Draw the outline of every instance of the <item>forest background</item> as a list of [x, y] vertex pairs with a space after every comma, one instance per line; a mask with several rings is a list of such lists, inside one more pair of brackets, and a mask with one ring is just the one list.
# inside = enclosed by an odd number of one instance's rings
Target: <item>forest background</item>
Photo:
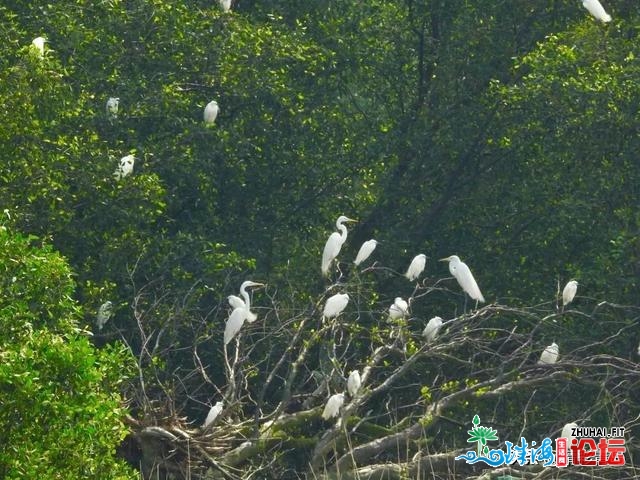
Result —
[[[604, 5], [614, 21], [602, 24], [576, 1], [282, 0], [236, 1], [229, 13], [210, 1], [66, 1], [50, 2], [6, 1], [0, 7], [0, 196], [2, 209], [0, 303], [0, 478], [135, 478], [134, 467], [148, 478], [469, 478], [488, 474], [453, 460], [457, 452], [469, 450], [467, 431], [476, 412], [505, 439], [555, 437], [565, 423], [627, 427], [627, 468], [589, 471], [590, 478], [634, 478], [638, 450], [640, 271], [639, 59], [640, 7], [636, 0], [610, 0]], [[267, 285], [252, 292], [258, 319], [225, 348], [221, 340], [229, 310], [226, 299], [247, 278]], [[458, 254], [471, 268], [488, 302], [475, 310], [438, 258]], [[321, 250], [341, 213], [356, 219], [329, 280], [320, 275]], [[342, 390], [350, 369], [367, 370], [361, 395], [348, 400], [344, 414], [332, 422], [320, 418], [327, 396]], [[338, 291], [350, 293], [350, 304], [338, 320], [322, 321], [323, 301]], [[434, 314], [446, 319], [438, 346], [425, 345], [419, 333]], [[414, 254], [428, 255], [425, 274], [413, 284], [402, 276]], [[412, 298], [410, 317], [389, 323], [387, 310], [396, 297]], [[547, 371], [535, 364], [542, 350], [552, 342], [560, 344], [561, 360]], [[381, 242], [367, 263], [356, 269], [351, 263], [362, 242], [371, 237]], [[579, 280], [578, 297], [565, 311], [558, 302], [559, 293], [570, 278]], [[226, 406], [212, 430], [200, 428], [211, 406], [222, 399]], [[134, 172], [118, 180], [114, 175], [122, 156], [135, 155]], [[101, 331], [95, 326], [96, 311], [109, 300], [114, 314]], [[221, 106], [215, 125], [204, 125], [203, 108], [213, 99]], [[553, 478], [553, 472], [529, 467], [517, 474], [527, 478]], [[109, 97], [120, 99], [117, 116], [104, 111]], [[42, 55], [30, 42], [39, 35], [47, 38]]]

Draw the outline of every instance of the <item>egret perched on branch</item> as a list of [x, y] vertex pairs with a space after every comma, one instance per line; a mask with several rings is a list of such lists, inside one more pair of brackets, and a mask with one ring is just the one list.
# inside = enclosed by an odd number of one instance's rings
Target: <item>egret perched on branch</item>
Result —
[[542, 353], [538, 364], [556, 364], [559, 354], [559, 347], [554, 341], [552, 344], [546, 347]]
[[212, 424], [222, 411], [223, 409], [223, 403], [224, 402], [220, 401], [213, 406], [211, 408], [207, 416], [203, 425], [203, 428], [207, 428], [208, 426]]
[[361, 379], [360, 374], [358, 370], [351, 371], [347, 381], [347, 389], [349, 394], [353, 399], [361, 386]]
[[359, 250], [355, 259], [353, 263], [357, 266], [366, 260], [372, 253], [375, 249], [378, 243], [375, 239], [371, 239], [364, 242]]
[[349, 301], [349, 297], [348, 294], [335, 294], [327, 299], [323, 312], [323, 316], [327, 319], [329, 319], [337, 316], [344, 311]]
[[439, 331], [443, 324], [442, 317], [437, 316], [430, 319], [423, 331], [422, 335], [427, 343], [434, 341], [437, 336]]
[[572, 439], [574, 438], [571, 434], [573, 428], [577, 428], [578, 424], [574, 422], [572, 422], [564, 425], [560, 437], [562, 437], [567, 438], [569, 447], [571, 444]]
[[219, 2], [220, 6], [225, 13], [231, 10], [231, 0], [219, 0]]
[[121, 158], [119, 165], [114, 173], [116, 180], [120, 180], [125, 177], [131, 174], [133, 171], [135, 160], [135, 156], [131, 154]]
[[32, 46], [37, 50], [38, 54], [40, 57], [44, 56], [45, 44], [46, 40], [44, 37], [40, 36], [41, 37], [37, 37], [32, 40]]
[[408, 280], [413, 281], [417, 279], [425, 268], [426, 264], [426, 254], [420, 254], [415, 256], [411, 262], [405, 274], [405, 276]]
[[439, 260], [449, 262], [449, 271], [454, 276], [461, 287], [472, 299], [481, 302], [485, 302], [485, 300], [478, 286], [478, 285], [469, 268], [456, 254]]
[[210, 125], [214, 124], [220, 110], [217, 101], [213, 100], [206, 105], [203, 116], [205, 124]]
[[408, 315], [408, 311], [409, 307], [408, 303], [400, 297], [396, 297], [393, 304], [389, 308], [389, 318], [392, 320], [396, 320], [404, 317]]
[[343, 215], [342, 215], [336, 220], [336, 227], [340, 232], [333, 232], [329, 237], [325, 245], [323, 252], [321, 269], [323, 276], [328, 276], [331, 263], [335, 260], [347, 238], [347, 228], [342, 224], [346, 222], [357, 222]]
[[603, 23], [607, 23], [611, 21], [612, 17], [606, 12], [599, 0], [583, 0], [583, 6], [598, 20], [602, 21]]
[[246, 290], [249, 287], [263, 286], [263, 284], [251, 281], [244, 281], [239, 289], [243, 300], [235, 296], [228, 297], [229, 302], [232, 306], [236, 305], [226, 322], [224, 334], [224, 345], [226, 345], [235, 337], [242, 327], [246, 319], [250, 324], [257, 319], [257, 315], [250, 311], [250, 297]]
[[111, 97], [107, 100], [106, 107], [106, 112], [108, 117], [112, 118], [116, 118], [118, 114], [119, 104], [119, 97]]
[[339, 393], [331, 396], [328, 400], [323, 411], [322, 416], [323, 419], [328, 420], [338, 415], [340, 408], [344, 405], [345, 397], [344, 393]]
[[113, 305], [111, 301], [107, 301], [102, 304], [99, 308], [96, 319], [96, 323], [99, 331], [101, 331], [103, 327], [106, 323], [111, 317], [113, 312]]
[[563, 300], [563, 306], [567, 305], [573, 301], [577, 292], [578, 282], [574, 280], [570, 280], [565, 286], [563, 290], [562, 296]]

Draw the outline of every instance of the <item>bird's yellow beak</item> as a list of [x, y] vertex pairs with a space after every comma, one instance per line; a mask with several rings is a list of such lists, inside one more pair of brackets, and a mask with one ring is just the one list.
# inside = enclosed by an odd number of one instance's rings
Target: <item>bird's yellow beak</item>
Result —
[[357, 223], [358, 221], [359, 220], [351, 219], [348, 218], [344, 221], [350, 222]]
[[443, 262], [446, 261], [450, 261], [450, 257], [445, 257], [447, 258], [442, 258], [437, 261]]

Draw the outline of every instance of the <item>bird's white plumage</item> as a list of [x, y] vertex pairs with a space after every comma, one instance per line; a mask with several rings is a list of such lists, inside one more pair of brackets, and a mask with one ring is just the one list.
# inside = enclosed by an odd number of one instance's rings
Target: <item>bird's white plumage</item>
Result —
[[354, 265], [359, 265], [367, 259], [372, 253], [375, 249], [378, 243], [375, 239], [371, 239], [364, 242], [358, 252], [354, 261]]
[[231, 0], [219, 0], [219, 4], [221, 8], [224, 12], [226, 12], [230, 11], [231, 7]]
[[206, 105], [203, 116], [205, 124], [210, 125], [214, 124], [220, 110], [217, 101], [213, 100]]
[[583, 5], [596, 19], [601, 21], [604, 23], [611, 22], [612, 18], [605, 10], [601, 3], [597, 0], [583, 0]]
[[231, 294], [228, 298], [230, 305], [234, 308], [226, 322], [224, 334], [224, 345], [227, 345], [238, 333], [246, 320], [251, 323], [257, 319], [257, 315], [250, 310], [251, 306], [251, 300], [246, 289], [250, 287], [258, 286], [262, 286], [263, 284], [251, 281], [244, 281], [240, 288], [240, 293], [243, 299]]
[[96, 323], [99, 331], [101, 331], [103, 327], [111, 317], [113, 312], [113, 305], [111, 301], [107, 301], [99, 307], [96, 319]]
[[554, 342], [545, 348], [540, 357], [539, 364], [555, 364], [559, 356], [559, 346]]
[[322, 416], [323, 419], [328, 420], [331, 418], [335, 417], [339, 414], [340, 408], [344, 405], [345, 397], [344, 393], [339, 393], [331, 396], [328, 400], [323, 411]]
[[571, 445], [571, 441], [574, 437], [571, 434], [573, 428], [577, 428], [578, 424], [574, 422], [572, 422], [564, 425], [560, 437], [568, 438], [568, 442], [569, 446]]
[[122, 157], [116, 170], [114, 173], [116, 180], [120, 180], [131, 174], [133, 172], [135, 161], [135, 156], [131, 154], [124, 157]]
[[573, 301], [577, 292], [578, 282], [574, 280], [570, 280], [565, 286], [563, 290], [562, 296], [563, 300], [563, 306], [567, 305]]
[[419, 254], [413, 258], [405, 274], [405, 276], [408, 280], [413, 281], [417, 279], [424, 270], [426, 265], [426, 254]]
[[203, 425], [203, 428], [205, 428], [212, 424], [222, 411], [223, 409], [223, 403], [224, 402], [220, 401], [213, 406], [211, 408], [207, 416]]
[[423, 330], [422, 335], [427, 343], [434, 341], [437, 336], [439, 331], [443, 324], [442, 318], [438, 316], [431, 318]]
[[341, 313], [342, 313], [348, 304], [349, 300], [348, 294], [342, 294], [338, 293], [328, 298], [325, 304], [323, 311], [323, 316], [328, 319], [330, 318], [337, 317]]
[[32, 40], [32, 44], [36, 49], [37, 50], [39, 55], [42, 56], [44, 55], [45, 44], [46, 40], [45, 38], [40, 36], [41, 37], [37, 37]]
[[331, 263], [335, 260], [339, 253], [343, 244], [346, 241], [348, 232], [346, 227], [342, 223], [349, 222], [354, 222], [356, 221], [342, 215], [336, 220], [336, 228], [341, 232], [333, 232], [329, 237], [326, 243], [323, 251], [321, 269], [323, 275], [328, 276]]
[[404, 299], [400, 297], [396, 297], [393, 304], [389, 308], [389, 319], [396, 320], [402, 318], [408, 315], [409, 305]]
[[347, 389], [350, 396], [353, 397], [355, 396], [361, 385], [361, 379], [360, 374], [358, 370], [351, 371], [347, 381]]
[[449, 262], [449, 270], [464, 291], [474, 300], [481, 302], [486, 302], [475, 279], [468, 266], [463, 262], [460, 259], [456, 254], [440, 260]]
[[119, 105], [119, 98], [117, 97], [111, 97], [107, 100], [106, 107], [106, 112], [109, 117], [113, 117], [113, 118], [117, 117], [118, 113]]

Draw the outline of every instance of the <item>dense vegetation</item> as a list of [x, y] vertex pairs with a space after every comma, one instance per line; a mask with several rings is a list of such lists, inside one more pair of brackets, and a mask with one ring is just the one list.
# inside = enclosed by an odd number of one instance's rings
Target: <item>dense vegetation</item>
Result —
[[[627, 427], [627, 469], [583, 470], [593, 478], [633, 478], [638, 452], [640, 273], [640, 113], [640, 6], [632, 0], [607, 0], [613, 22], [599, 23], [578, 2], [378, 0], [347, 1], [237, 0], [226, 14], [215, 1], [65, 1], [41, 3], [9, 1], [0, 5], [0, 149], [1, 249], [0, 312], [0, 477], [13, 478], [134, 478], [131, 465], [150, 478], [301, 478], [467, 478], [484, 474], [453, 459], [467, 449], [467, 432], [476, 413], [504, 439], [556, 437], [565, 423]], [[222, 337], [229, 311], [226, 299], [248, 278], [267, 284], [253, 291], [253, 310], [258, 314], [225, 349]], [[357, 220], [328, 279], [320, 277], [321, 249], [341, 213]], [[465, 298], [440, 258], [457, 253], [471, 268], [488, 302], [477, 307]], [[335, 421], [320, 416], [329, 395], [345, 390], [345, 379], [353, 368], [361, 371], [364, 387]], [[336, 320], [321, 319], [325, 299], [340, 291], [350, 294], [349, 306]], [[417, 283], [401, 276], [418, 252], [428, 255], [426, 271]], [[411, 317], [389, 322], [387, 310], [397, 296], [411, 299]], [[446, 319], [438, 341], [427, 344], [419, 333], [435, 314]], [[544, 369], [535, 364], [546, 345], [560, 343], [560, 363]], [[364, 240], [381, 241], [371, 258], [358, 268], [350, 263]], [[564, 310], [557, 300], [565, 282], [579, 279], [577, 299]], [[122, 156], [135, 155], [134, 172], [118, 180], [114, 174]], [[211, 428], [200, 429], [210, 407], [222, 399], [225, 408]], [[204, 125], [202, 110], [214, 98], [221, 108], [214, 125]], [[525, 468], [511, 475], [553, 479], [558, 470]], [[95, 325], [96, 313], [109, 300], [114, 314], [100, 331]], [[117, 116], [104, 110], [109, 97], [120, 98]], [[38, 35], [46, 38], [43, 54], [30, 42]]]

